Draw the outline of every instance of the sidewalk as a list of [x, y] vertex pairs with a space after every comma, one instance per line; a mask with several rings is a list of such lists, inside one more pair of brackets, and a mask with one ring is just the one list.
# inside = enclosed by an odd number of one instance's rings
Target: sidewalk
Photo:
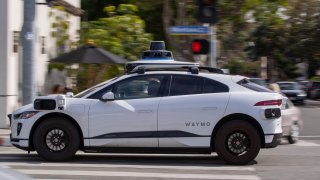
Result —
[[0, 146], [12, 146], [10, 142], [10, 131], [11, 133], [10, 129], [0, 129], [0, 138], [2, 138], [3, 142], [4, 143], [0, 144]]
[[305, 100], [306, 104], [313, 105], [320, 105], [320, 100], [317, 100], [307, 99]]

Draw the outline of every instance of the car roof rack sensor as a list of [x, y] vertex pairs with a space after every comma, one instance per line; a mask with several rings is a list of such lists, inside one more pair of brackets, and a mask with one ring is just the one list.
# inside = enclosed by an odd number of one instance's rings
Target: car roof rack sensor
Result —
[[148, 71], [185, 71], [190, 72], [193, 74], [199, 74], [200, 71], [207, 71], [210, 73], [224, 74], [224, 72], [220, 69], [208, 67], [203, 67], [196, 65], [170, 65], [162, 64], [164, 65], [156, 64], [148, 64], [144, 65], [139, 65], [133, 68], [129, 73], [130, 74], [136, 73], [141, 74], [143, 74]]

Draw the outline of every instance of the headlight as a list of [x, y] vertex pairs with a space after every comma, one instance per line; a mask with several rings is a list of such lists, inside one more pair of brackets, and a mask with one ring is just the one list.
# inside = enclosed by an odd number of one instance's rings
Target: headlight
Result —
[[296, 96], [301, 96], [299, 97], [303, 96], [306, 96], [306, 93], [301, 93]]
[[14, 119], [28, 119], [32, 117], [38, 113], [38, 111], [28, 111], [18, 114], [14, 115]]

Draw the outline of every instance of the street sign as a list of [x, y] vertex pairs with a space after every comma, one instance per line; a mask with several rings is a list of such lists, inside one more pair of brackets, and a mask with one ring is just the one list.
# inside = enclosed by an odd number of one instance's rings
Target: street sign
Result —
[[209, 35], [210, 33], [209, 27], [205, 26], [174, 26], [170, 28], [170, 34], [173, 35]]

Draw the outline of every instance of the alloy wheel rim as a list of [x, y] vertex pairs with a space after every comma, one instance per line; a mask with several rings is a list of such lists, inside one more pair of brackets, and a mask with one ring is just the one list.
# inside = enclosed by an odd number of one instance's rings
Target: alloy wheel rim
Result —
[[57, 128], [49, 131], [46, 135], [46, 140], [45, 138], [46, 145], [49, 150], [53, 152], [57, 152], [62, 151], [65, 149], [68, 144], [68, 140], [67, 135], [64, 131], [58, 128]]
[[248, 150], [250, 143], [249, 143], [250, 141], [247, 135], [243, 132], [242, 132], [236, 131], [238, 132], [232, 132], [227, 138], [227, 147], [228, 151], [232, 153], [233, 154], [240, 155], [244, 154]]

